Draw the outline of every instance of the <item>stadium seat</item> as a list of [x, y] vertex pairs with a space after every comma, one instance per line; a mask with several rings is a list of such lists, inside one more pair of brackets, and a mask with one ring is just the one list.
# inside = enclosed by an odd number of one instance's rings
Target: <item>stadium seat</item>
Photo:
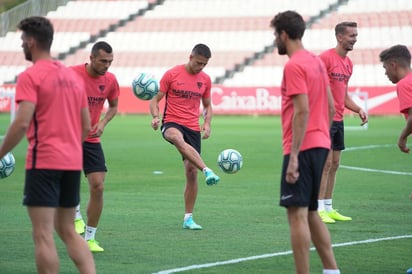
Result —
[[[275, 1], [253, 0], [253, 10], [250, 10], [250, 0], [168, 0], [159, 5], [154, 0], [118, 1], [107, 1], [80, 0], [72, 1], [47, 14], [55, 26], [55, 36], [52, 52], [53, 56], [61, 58], [64, 63], [71, 65], [88, 61], [91, 47], [96, 40], [106, 40], [114, 47], [115, 57], [111, 69], [119, 73], [120, 85], [128, 86], [135, 72], [143, 70], [157, 74], [174, 65], [186, 62], [190, 49], [197, 43], [207, 43], [213, 51], [207, 68], [214, 80], [230, 74], [234, 77], [223, 80], [223, 85], [270, 85], [279, 84], [278, 75], [272, 76], [280, 71], [288, 58], [262, 50], [273, 45], [274, 36], [269, 26], [270, 20], [276, 12], [288, 9], [298, 11], [307, 19], [320, 14], [337, 1], [333, 0], [321, 1], [279, 0]], [[395, 43], [404, 44], [412, 48], [412, 0], [394, 0], [389, 2], [385, 0], [351, 0], [317, 19], [306, 32], [304, 38], [305, 47], [317, 53], [335, 46], [334, 27], [338, 21], [357, 21], [359, 36], [354, 51], [350, 53], [356, 68], [359, 65], [361, 71], [381, 71], [381, 65], [377, 56], [381, 50]], [[22, 58], [20, 36], [18, 32], [10, 32], [5, 36], [0, 38], [0, 67], [4, 72], [1, 80], [7, 82], [14, 81], [16, 72], [29, 63]], [[371, 75], [374, 79], [359, 77], [356, 82], [388, 84], [380, 75]], [[137, 17], [137, 11], [148, 8], [150, 4], [154, 7]], [[195, 9], [196, 13], [186, 12]]]

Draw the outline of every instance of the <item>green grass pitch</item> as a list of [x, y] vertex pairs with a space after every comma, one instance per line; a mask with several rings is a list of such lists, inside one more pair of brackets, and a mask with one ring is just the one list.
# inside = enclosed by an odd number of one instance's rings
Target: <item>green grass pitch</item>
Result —
[[[94, 255], [98, 274], [131, 273], [176, 273], [185, 269], [184, 273], [265, 273], [288, 274], [294, 272], [292, 256], [290, 252], [289, 232], [284, 209], [278, 206], [280, 170], [282, 158], [280, 117], [276, 116], [214, 116], [211, 138], [202, 142], [202, 155], [207, 164], [221, 176], [221, 182], [215, 186], [207, 186], [199, 171], [199, 194], [194, 214], [195, 220], [204, 227], [201, 231], [182, 230], [184, 176], [181, 158], [172, 145], [163, 140], [159, 131], [153, 131], [150, 126], [150, 117], [145, 115], [118, 115], [107, 127], [102, 140], [107, 160], [108, 171], [105, 188], [105, 206], [97, 234], [97, 239], [105, 249], [104, 253]], [[405, 122], [401, 116], [381, 117], [370, 117], [369, 130], [351, 130], [359, 128], [359, 118], [347, 116], [344, 123], [351, 127], [345, 133], [347, 150], [343, 153], [334, 194], [334, 206], [354, 220], [350, 222], [341, 222], [328, 226], [335, 246], [335, 254], [342, 273], [358, 274], [371, 273], [404, 273], [412, 264], [412, 201], [408, 198], [412, 188], [412, 155], [400, 153], [396, 145], [399, 133]], [[24, 160], [26, 145], [25, 140], [13, 152], [18, 162], [13, 176], [0, 181], [0, 274], [22, 273], [35, 273], [31, 226], [25, 208], [21, 205], [24, 173]], [[243, 168], [236, 174], [223, 174], [217, 167], [217, 154], [225, 148], [233, 148], [241, 152], [244, 160]], [[66, 253], [63, 244], [56, 238], [59, 252], [61, 273], [77, 273]], [[311, 251], [311, 273], [321, 273], [322, 267], [316, 252]], [[82, 212], [84, 216], [88, 195], [87, 183], [83, 177], [81, 198]], [[8, 114], [0, 114], [0, 133], [4, 134], [9, 122]], [[163, 174], [153, 174], [159, 170]]]

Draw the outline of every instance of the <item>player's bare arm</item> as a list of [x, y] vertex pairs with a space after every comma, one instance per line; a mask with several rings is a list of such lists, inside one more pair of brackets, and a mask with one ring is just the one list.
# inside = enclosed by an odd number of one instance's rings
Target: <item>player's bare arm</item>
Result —
[[112, 120], [117, 113], [118, 109], [118, 100], [116, 97], [116, 99], [108, 101], [109, 105], [108, 109], [105, 114], [102, 120], [100, 120], [95, 126], [94, 124], [91, 132], [94, 134], [91, 136], [95, 137], [99, 137], [103, 134], [105, 126]]
[[163, 99], [164, 95], [164, 93], [160, 91], [159, 91], [157, 95], [152, 99], [151, 98], [149, 106], [150, 108], [150, 112], [152, 116], [152, 118], [151, 125], [154, 130], [156, 130], [158, 129], [160, 124], [159, 109], [159, 102]]
[[1, 159], [8, 152], [12, 150], [24, 137], [27, 129], [33, 116], [35, 109], [35, 104], [31, 102], [27, 101], [23, 101], [19, 103], [19, 107], [16, 113], [15, 119], [14, 119], [7, 132], [0, 147], [0, 151]]
[[345, 100], [345, 107], [354, 112], [358, 114], [360, 119], [361, 119], [361, 126], [367, 123], [368, 121], [368, 116], [366, 112], [354, 102], [347, 92], [346, 91]]
[[89, 111], [87, 107], [81, 110], [82, 128], [82, 142], [84, 142], [86, 140], [89, 133], [91, 129], [91, 121]]
[[407, 140], [408, 136], [412, 133], [412, 109], [411, 107], [408, 111], [408, 119], [406, 120], [406, 124], [403, 130], [402, 130], [398, 140], [398, 146], [401, 151], [405, 153], [409, 153], [410, 149], [407, 146]]
[[327, 86], [327, 92], [328, 106], [329, 124], [331, 126], [333, 122], [333, 118], [335, 114], [334, 100], [333, 97], [330, 87], [331, 86]]
[[286, 173], [286, 181], [292, 184], [296, 183], [299, 177], [298, 167], [298, 157], [300, 150], [304, 137], [306, 130], [309, 113], [309, 107], [308, 98], [306, 94], [299, 94], [293, 97], [294, 113], [292, 124], [292, 143], [289, 161]]
[[211, 131], [211, 123], [213, 112], [212, 114], [211, 98], [203, 98], [202, 101], [204, 111], [203, 112], [203, 116], [204, 122], [203, 120], [202, 130], [203, 134], [202, 139], [206, 139], [210, 137]]

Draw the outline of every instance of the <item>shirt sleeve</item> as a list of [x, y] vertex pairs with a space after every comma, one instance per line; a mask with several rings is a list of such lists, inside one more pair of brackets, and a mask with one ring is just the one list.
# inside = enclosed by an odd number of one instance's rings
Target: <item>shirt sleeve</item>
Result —
[[16, 103], [20, 103], [22, 101], [29, 101], [35, 104], [37, 104], [37, 94], [35, 86], [35, 84], [30, 76], [27, 72], [22, 72], [18, 77], [16, 87], [16, 97], [15, 99]]
[[307, 88], [305, 79], [305, 75], [303, 70], [298, 64], [289, 62], [285, 67], [284, 72], [285, 85], [286, 91], [288, 96], [291, 96], [299, 94], [307, 94]]
[[398, 83], [397, 88], [398, 98], [399, 100], [400, 112], [404, 114], [407, 114], [410, 108], [412, 108], [412, 93], [405, 85], [403, 81], [402, 81]]

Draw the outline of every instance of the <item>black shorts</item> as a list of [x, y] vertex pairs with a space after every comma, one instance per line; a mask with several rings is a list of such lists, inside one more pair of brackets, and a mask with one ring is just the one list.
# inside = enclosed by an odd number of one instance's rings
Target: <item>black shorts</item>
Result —
[[200, 155], [201, 151], [201, 135], [199, 131], [195, 131], [189, 128], [173, 122], [168, 122], [170, 123], [166, 123], [161, 126], [161, 130], [163, 138], [169, 142], [173, 144], [173, 143], [166, 139], [164, 135], [166, 129], [171, 128], [175, 128], [179, 130], [182, 134], [185, 142], [192, 146]]
[[86, 175], [93, 172], [107, 172], [107, 168], [105, 162], [105, 158], [104, 153], [102, 147], [100, 143], [96, 143], [84, 142], [83, 145], [83, 168], [84, 172]]
[[300, 152], [298, 157], [299, 171], [299, 177], [296, 183], [294, 184], [287, 183], [285, 177], [290, 155], [285, 155], [283, 161], [281, 180], [280, 201], [280, 205], [286, 207], [290, 206], [303, 207], [308, 207], [308, 209], [312, 211], [317, 210], [318, 206], [318, 197], [321, 178], [323, 169], [329, 150], [324, 148], [314, 148]]
[[340, 151], [345, 149], [344, 138], [344, 122], [342, 121], [333, 121], [332, 125], [330, 129], [331, 147], [331, 149], [336, 151]]
[[26, 171], [24, 191], [23, 205], [28, 206], [57, 207], [63, 207], [68, 208], [77, 206], [80, 201], [80, 177], [81, 171], [48, 170], [44, 169], [31, 169]]

